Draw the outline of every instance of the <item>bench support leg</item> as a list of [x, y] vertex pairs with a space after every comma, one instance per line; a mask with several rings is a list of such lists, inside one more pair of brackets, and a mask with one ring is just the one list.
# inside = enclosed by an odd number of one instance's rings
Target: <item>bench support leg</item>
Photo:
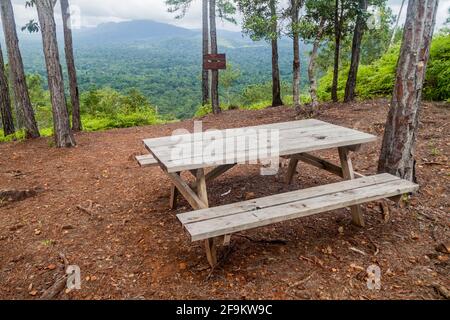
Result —
[[289, 162], [288, 171], [286, 177], [286, 184], [290, 185], [292, 182], [293, 178], [296, 173], [298, 162], [299, 164], [299, 159], [293, 158], [291, 158]]
[[223, 245], [225, 246], [229, 246], [231, 242], [231, 234], [229, 235], [225, 235], [224, 238]]
[[[191, 188], [182, 178], [179, 173], [168, 173], [168, 176], [171, 180], [178, 190], [178, 191], [189, 203], [192, 207], [192, 208], [196, 210], [209, 208], [208, 207], [208, 205], [201, 200], [196, 192], [193, 190]], [[206, 191], [206, 186], [205, 189]]]
[[207, 259], [211, 267], [214, 268], [217, 264], [218, 263], [217, 256], [217, 247], [215, 238], [213, 238], [205, 240], [205, 247], [206, 251]]
[[[352, 162], [349, 153], [349, 149], [345, 148], [339, 148], [339, 155], [343, 172], [343, 178], [347, 180], [355, 180], [355, 174], [353, 168]], [[352, 219], [354, 224], [360, 227], [364, 227], [365, 225], [364, 218], [362, 213], [361, 206], [357, 205], [351, 207]]]

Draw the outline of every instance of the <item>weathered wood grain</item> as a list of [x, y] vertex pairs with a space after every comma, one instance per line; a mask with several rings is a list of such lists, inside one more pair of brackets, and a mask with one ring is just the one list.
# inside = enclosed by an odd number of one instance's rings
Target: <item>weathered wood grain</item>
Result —
[[[241, 204], [210, 209], [209, 218], [206, 210], [179, 215], [178, 217], [190, 235], [193, 241], [197, 241], [231, 234], [237, 232], [298, 218], [377, 200], [411, 192], [415, 192], [419, 188], [416, 184], [387, 175], [378, 175], [380, 176], [368, 177], [319, 187], [314, 190], [304, 190], [268, 197], [247, 202], [247, 209]], [[378, 180], [385, 182], [373, 183]]]
[[135, 158], [138, 163], [141, 167], [148, 167], [159, 166], [159, 164], [157, 160], [151, 155], [149, 154], [150, 155], [146, 155], [136, 156]]

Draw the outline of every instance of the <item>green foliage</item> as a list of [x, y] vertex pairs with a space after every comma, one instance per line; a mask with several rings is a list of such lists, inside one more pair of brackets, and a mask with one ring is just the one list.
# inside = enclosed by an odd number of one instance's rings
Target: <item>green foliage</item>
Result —
[[[394, 22], [395, 18], [390, 7], [389, 8], [384, 0], [382, 3], [377, 6], [375, 15], [372, 19], [378, 20], [377, 24], [373, 27], [365, 30], [361, 46], [361, 64], [370, 64], [380, 58], [387, 50], [391, 40], [392, 32], [391, 27]], [[347, 50], [347, 56], [350, 60], [351, 49], [350, 46]]]
[[334, 5], [335, 5], [333, 0], [306, 0], [304, 6], [305, 13], [300, 22], [299, 30], [301, 36], [305, 41], [312, 42], [315, 40], [319, 33], [322, 33], [322, 35], [331, 35], [334, 31], [333, 24], [334, 26]]
[[[240, 104], [246, 106], [264, 101], [272, 101], [272, 82], [264, 82], [266, 83], [256, 84], [250, 85], [244, 88], [241, 94]], [[282, 95], [284, 96], [291, 92], [292, 88], [290, 83], [284, 81], [281, 83]]]
[[[217, 0], [216, 3], [217, 13], [216, 13], [219, 18], [233, 23], [236, 23], [234, 16], [236, 13], [236, 8], [234, 5], [233, 1], [227, 0]], [[174, 17], [177, 19], [181, 19], [184, 18], [186, 14], [194, 0], [166, 0], [165, 3], [168, 7], [168, 12], [178, 14]]]
[[265, 109], [271, 106], [272, 105], [272, 101], [270, 100], [264, 100], [266, 101], [262, 101], [254, 103], [253, 103], [243, 108], [243, 109], [250, 110], [260, 110]]
[[[359, 99], [368, 99], [378, 97], [387, 97], [392, 95], [393, 90], [395, 83], [395, 77], [397, 64], [400, 51], [400, 45], [396, 45], [379, 59], [368, 65], [361, 65], [359, 69], [356, 92]], [[424, 90], [424, 98], [429, 100], [444, 101], [450, 99], [450, 35], [442, 33], [435, 37], [432, 43], [430, 55], [430, 60], [427, 70], [427, 75]], [[318, 93], [319, 99], [323, 101], [329, 101], [331, 98], [332, 70], [330, 70], [319, 80]], [[348, 66], [340, 70], [338, 89], [338, 96], [342, 101], [345, 91], [345, 87], [349, 69]]]
[[251, 37], [254, 41], [265, 40], [270, 41], [279, 38], [282, 30], [278, 22], [280, 18], [276, 10], [280, 0], [237, 0], [237, 2], [239, 9], [242, 14], [242, 29], [244, 33]]
[[83, 116], [82, 121], [84, 130], [89, 132], [92, 131], [99, 131], [111, 129], [116, 128], [126, 128], [130, 127], [151, 125], [156, 124], [162, 123], [164, 122], [156, 117], [155, 113], [151, 112], [137, 112], [128, 114], [119, 113], [111, 117], [103, 117], [88, 115]]
[[123, 128], [137, 126], [151, 125], [164, 122], [158, 116], [156, 111], [150, 104], [146, 97], [136, 89], [132, 89], [125, 95], [118, 92], [110, 88], [105, 88], [101, 89], [93, 89], [86, 92], [81, 95], [81, 107], [83, 127], [86, 131], [95, 131], [116, 128]]
[[427, 72], [426, 83], [424, 91], [424, 97], [430, 100], [441, 101], [450, 100], [450, 33], [444, 33], [437, 35], [433, 41], [430, 54], [430, 61], [427, 68]]
[[52, 109], [50, 99], [50, 95], [48, 91], [43, 89], [44, 84], [44, 80], [40, 75], [36, 74], [30, 74], [32, 75], [27, 75], [26, 79], [33, 108], [35, 111], [35, 116], [39, 127], [43, 128], [52, 127]]
[[232, 96], [231, 89], [237, 82], [241, 75], [241, 72], [239, 68], [235, 68], [231, 63], [227, 63], [227, 68], [226, 70], [219, 73], [220, 79], [219, 84], [220, 82], [220, 86], [225, 90], [224, 94], [226, 101], [227, 105], [232, 103]]
[[[25, 132], [22, 130], [17, 131], [16, 133], [11, 135], [5, 136], [3, 130], [0, 129], [0, 143], [16, 141], [20, 141], [25, 139]], [[53, 134], [53, 129], [51, 128], [42, 128], [44, 129], [40, 129], [41, 136], [44, 137], [51, 137]]]
[[[385, 0], [372, 0], [368, 3], [376, 7], [374, 14], [370, 19], [377, 22], [370, 27], [366, 27], [364, 33], [361, 46], [361, 64], [370, 64], [379, 59], [385, 54], [392, 34], [391, 30], [391, 26], [394, 20], [394, 15]], [[355, 19], [357, 8], [352, 7], [352, 4], [346, 3], [347, 9], [347, 14], [344, 18], [344, 31], [341, 46], [341, 59], [342, 67], [345, 68], [345, 64], [351, 59], [352, 44]], [[333, 39], [333, 27], [334, 25], [333, 18], [326, 16], [329, 22], [328, 28], [325, 29], [325, 35], [329, 35], [320, 51], [317, 61], [318, 73], [322, 75], [327, 72], [334, 57], [335, 51], [334, 49], [335, 45]], [[315, 18], [321, 16], [313, 12]], [[313, 28], [313, 36], [315, 31]]]
[[[361, 65], [359, 69], [356, 90], [357, 96], [361, 99], [366, 99], [391, 95], [393, 90], [395, 78], [395, 72], [399, 54], [399, 47], [396, 46], [378, 60], [370, 65]], [[318, 93], [319, 99], [323, 101], [327, 101], [331, 100], [331, 88], [333, 76], [333, 71], [330, 69], [323, 78], [319, 79]], [[349, 68], [348, 66], [340, 70], [338, 86], [338, 96], [341, 101], [344, 96], [347, 77], [348, 77]]]
[[[105, 88], [101, 89], [92, 89], [81, 94], [81, 107], [83, 127], [85, 131], [94, 131], [105, 130], [115, 128], [125, 128], [129, 127], [150, 125], [163, 123], [166, 121], [161, 118], [150, 104], [147, 98], [138, 89], [130, 89], [126, 94], [122, 94], [115, 90], [110, 88]], [[42, 137], [48, 137], [53, 135], [52, 110], [50, 100], [49, 92], [43, 89], [43, 83], [42, 78], [38, 75], [28, 75], [27, 80], [33, 107], [35, 111]], [[16, 134], [5, 137], [0, 129], [0, 142], [7, 142], [20, 140], [24, 140], [24, 132], [19, 130]]]

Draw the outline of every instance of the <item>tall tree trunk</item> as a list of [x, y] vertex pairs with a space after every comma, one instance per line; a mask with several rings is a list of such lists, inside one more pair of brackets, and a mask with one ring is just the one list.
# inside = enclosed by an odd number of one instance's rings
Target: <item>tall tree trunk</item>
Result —
[[352, 46], [352, 50], [351, 63], [347, 82], [346, 84], [345, 97], [344, 101], [349, 102], [353, 101], [355, 97], [355, 92], [360, 59], [361, 44], [363, 36], [365, 25], [365, 14], [367, 10], [368, 6], [368, 0], [359, 0], [359, 12], [355, 26], [353, 41]]
[[313, 45], [313, 47], [308, 68], [308, 73], [310, 85], [310, 93], [312, 102], [312, 106], [313, 112], [316, 112], [319, 105], [317, 93], [317, 81], [315, 73], [316, 71], [316, 60], [318, 56], [318, 52], [320, 45], [324, 29], [325, 24], [324, 20], [321, 20], [318, 33]]
[[38, 0], [36, 3], [43, 42], [44, 54], [46, 63], [48, 78], [48, 84], [51, 97], [53, 116], [55, 142], [57, 147], [70, 147], [75, 146], [75, 141], [71, 131], [69, 117], [65, 97], [63, 77], [60, 61], [56, 35], [56, 27], [54, 17], [54, 0]]
[[[202, 30], [203, 44], [203, 57], [209, 54], [209, 32], [208, 9], [208, 0], [203, 0], [202, 11], [202, 20], [203, 26]], [[207, 105], [209, 101], [209, 70], [206, 70], [203, 66], [202, 73], [202, 104]]]
[[80, 107], [79, 90], [78, 86], [74, 55], [73, 46], [72, 34], [71, 27], [71, 19], [68, 0], [60, 0], [63, 22], [64, 37], [65, 47], [65, 53], [68, 72], [70, 93], [72, 109], [72, 129], [75, 131], [81, 131], [82, 127], [80, 111]]
[[292, 17], [291, 17], [293, 37], [293, 54], [294, 58], [293, 65], [293, 101], [295, 109], [300, 107], [300, 79], [301, 75], [300, 54], [299, 33], [298, 28], [299, 16], [301, 1], [299, 0], [291, 0]]
[[[279, 65], [278, 42], [278, 37], [276, 36], [271, 40], [272, 48], [272, 78], [273, 86], [272, 103], [272, 107], [280, 106], [284, 104], [281, 97], [281, 85]], [[273, 0], [271, 0], [270, 3], [271, 14], [273, 18], [272, 33], [276, 35], [278, 34], [278, 22], [276, 18], [277, 13], [276, 12], [276, 2]]]
[[20, 52], [13, 9], [12, 5], [10, 0], [1, 0], [0, 5], [3, 27], [8, 55], [8, 61], [10, 66], [15, 102], [18, 107], [20, 115], [23, 118], [26, 138], [36, 138], [40, 136], [34, 113], [30, 99], [26, 81], [22, 57]]
[[421, 106], [422, 93], [427, 64], [428, 63], [431, 43], [436, 20], [436, 14], [438, 6], [438, 0], [409, 0], [407, 15], [399, 61], [397, 69], [396, 80], [390, 111], [388, 116], [379, 165], [379, 172], [387, 172], [412, 181], [416, 181], [415, 170], [415, 160], [416, 142]]
[[339, 73], [340, 53], [341, 37], [342, 33], [341, 22], [341, 14], [342, 8], [340, 11], [340, 0], [335, 0], [335, 19], [334, 23], [335, 25], [335, 44], [334, 67], [333, 75], [332, 92], [332, 99], [334, 102], [338, 102], [338, 89]]
[[[218, 52], [217, 36], [216, 19], [216, 0], [210, 0], [210, 26], [211, 48], [211, 54], [217, 54]], [[212, 70], [211, 89], [211, 98], [213, 113], [217, 114], [221, 113], [219, 98], [219, 70]]]
[[2, 120], [2, 125], [3, 131], [5, 136], [10, 135], [15, 133], [15, 129], [14, 124], [11, 107], [11, 100], [9, 94], [9, 87], [5, 69], [3, 55], [1, 47], [0, 48], [0, 112]]

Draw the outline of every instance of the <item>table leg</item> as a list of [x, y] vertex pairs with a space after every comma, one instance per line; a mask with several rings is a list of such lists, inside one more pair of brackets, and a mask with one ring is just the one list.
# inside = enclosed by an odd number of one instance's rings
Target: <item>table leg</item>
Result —
[[293, 178], [297, 171], [297, 167], [299, 162], [299, 159], [293, 158], [291, 158], [289, 162], [288, 171], [286, 177], [286, 184], [290, 185], [292, 182]]
[[207, 190], [206, 181], [205, 170], [203, 169], [198, 169], [196, 173], [196, 181], [195, 185], [197, 186], [197, 194], [200, 199], [208, 208], [209, 206]]
[[[339, 155], [343, 172], [343, 178], [347, 180], [355, 180], [355, 174], [353, 168], [352, 162], [349, 153], [351, 152], [346, 148], [339, 148]], [[365, 225], [364, 219], [360, 205], [356, 205], [351, 207], [352, 219], [354, 224], [360, 227], [364, 227]]]
[[[175, 184], [172, 184], [171, 189], [170, 204], [170, 208], [171, 210], [175, 210], [177, 207], [177, 203], [179, 192]], [[177, 175], [180, 175], [180, 173], [177, 173]]]

